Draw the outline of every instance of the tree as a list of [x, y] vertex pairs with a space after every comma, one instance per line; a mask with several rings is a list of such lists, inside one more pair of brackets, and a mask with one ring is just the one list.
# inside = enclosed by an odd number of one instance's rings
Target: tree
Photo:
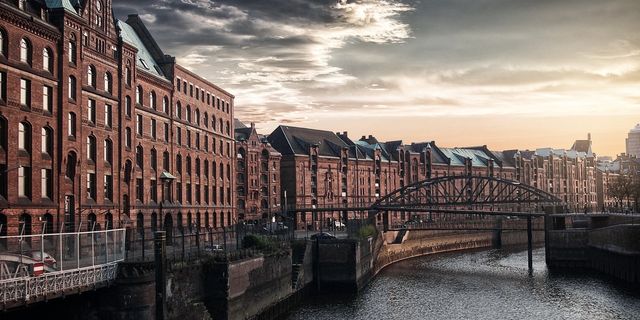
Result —
[[622, 207], [624, 201], [628, 201], [631, 196], [633, 188], [634, 183], [634, 179], [627, 175], [620, 175], [611, 181], [608, 187], [608, 195], [616, 200], [620, 207]]

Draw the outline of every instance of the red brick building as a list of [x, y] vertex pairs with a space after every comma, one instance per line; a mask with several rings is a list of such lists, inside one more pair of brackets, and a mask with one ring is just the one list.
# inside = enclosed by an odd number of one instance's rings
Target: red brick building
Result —
[[111, 0], [90, 1], [0, 1], [0, 206], [0, 235], [111, 228], [129, 220], [137, 227], [218, 227], [230, 225], [235, 222], [234, 184], [233, 95], [178, 65], [173, 57], [165, 55], [137, 16], [131, 16], [125, 21], [116, 21], [112, 15]]
[[248, 127], [236, 120], [235, 137], [236, 141], [236, 189], [238, 220], [252, 222], [265, 222], [282, 212], [280, 182], [280, 168], [281, 154], [274, 149], [264, 137], [258, 134], [253, 123]]

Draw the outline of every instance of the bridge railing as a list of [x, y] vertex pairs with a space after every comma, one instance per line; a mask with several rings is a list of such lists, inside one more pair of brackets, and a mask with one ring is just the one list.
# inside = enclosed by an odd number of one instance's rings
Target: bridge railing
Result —
[[24, 277], [38, 276], [42, 274], [73, 270], [115, 263], [124, 260], [125, 229], [113, 229], [97, 231], [62, 233], [47, 233], [35, 235], [0, 236], [0, 281]]

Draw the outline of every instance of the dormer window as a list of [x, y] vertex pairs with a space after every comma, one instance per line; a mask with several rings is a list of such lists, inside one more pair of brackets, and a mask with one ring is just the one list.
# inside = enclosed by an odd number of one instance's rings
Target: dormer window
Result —
[[141, 64], [148, 70], [149, 70], [149, 66], [147, 64], [145, 60], [141, 59], [140, 60]]

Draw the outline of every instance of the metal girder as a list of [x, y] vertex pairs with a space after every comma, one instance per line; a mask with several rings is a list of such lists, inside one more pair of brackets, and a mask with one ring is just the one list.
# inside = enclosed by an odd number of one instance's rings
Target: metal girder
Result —
[[539, 210], [540, 205], [560, 204], [561, 200], [553, 195], [528, 185], [515, 181], [485, 176], [445, 176], [421, 181], [401, 188], [385, 196], [372, 205], [372, 209], [390, 211], [396, 208], [402, 211], [407, 211], [413, 209], [435, 209], [445, 207], [456, 207], [460, 208], [471, 207], [482, 208], [507, 206], [518, 209], [518, 211], [528, 211], [527, 208]]

